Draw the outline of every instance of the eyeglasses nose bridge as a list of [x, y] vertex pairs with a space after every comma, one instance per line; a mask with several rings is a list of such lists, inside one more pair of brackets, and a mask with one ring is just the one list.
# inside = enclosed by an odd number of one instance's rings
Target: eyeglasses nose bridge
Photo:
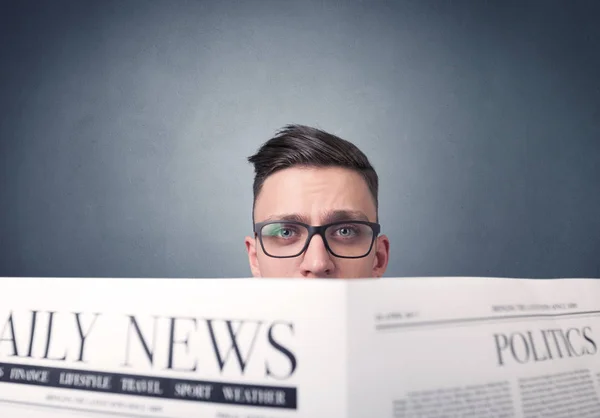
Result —
[[322, 225], [317, 227], [313, 227], [309, 228], [307, 239], [303, 253], [305, 253], [308, 249], [312, 241], [315, 236], [319, 236], [322, 240], [323, 244], [324, 247], [327, 252], [330, 252], [326, 237], [325, 236], [325, 229]]

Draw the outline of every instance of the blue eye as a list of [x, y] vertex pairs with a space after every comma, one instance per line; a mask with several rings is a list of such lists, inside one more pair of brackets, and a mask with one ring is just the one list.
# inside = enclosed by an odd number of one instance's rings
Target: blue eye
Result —
[[274, 237], [282, 238], [287, 239], [294, 237], [298, 232], [296, 227], [294, 226], [282, 224], [272, 224], [265, 227], [262, 232], [263, 236]]
[[279, 233], [279, 235], [285, 238], [290, 236], [293, 235], [293, 231], [289, 228], [282, 228], [278, 231]]
[[341, 237], [345, 238], [352, 237], [358, 234], [358, 233], [357, 229], [351, 226], [342, 226], [338, 228], [337, 228], [335, 232], [335, 234]]

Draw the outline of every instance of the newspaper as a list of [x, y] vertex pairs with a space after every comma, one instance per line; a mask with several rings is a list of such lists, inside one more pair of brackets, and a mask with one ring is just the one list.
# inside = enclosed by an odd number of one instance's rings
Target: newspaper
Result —
[[299, 417], [403, 418], [410, 417], [600, 417], [600, 281], [593, 279], [525, 279], [438, 277], [347, 280], [252, 279], [98, 279], [76, 278], [0, 278], [0, 417], [143, 417], [276, 418]]

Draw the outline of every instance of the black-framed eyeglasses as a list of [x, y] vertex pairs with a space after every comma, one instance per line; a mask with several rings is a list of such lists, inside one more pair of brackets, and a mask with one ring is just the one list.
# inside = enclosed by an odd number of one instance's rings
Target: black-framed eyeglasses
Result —
[[380, 231], [380, 226], [377, 222], [353, 221], [340, 221], [318, 226], [312, 226], [304, 223], [293, 221], [271, 221], [254, 224], [254, 233], [259, 240], [264, 253], [270, 257], [279, 258], [291, 258], [296, 257], [306, 251], [311, 240], [316, 235], [321, 236], [327, 250], [333, 255], [340, 258], [363, 258], [370, 253], [374, 242]]

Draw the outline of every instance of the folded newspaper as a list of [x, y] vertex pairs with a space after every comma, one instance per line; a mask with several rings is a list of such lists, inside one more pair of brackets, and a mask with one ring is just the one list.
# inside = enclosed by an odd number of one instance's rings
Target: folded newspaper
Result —
[[0, 417], [182, 417], [236, 418], [339, 417], [363, 418], [452, 417], [600, 417], [600, 281], [595, 279], [528, 279], [439, 277], [342, 280], [0, 278]]

